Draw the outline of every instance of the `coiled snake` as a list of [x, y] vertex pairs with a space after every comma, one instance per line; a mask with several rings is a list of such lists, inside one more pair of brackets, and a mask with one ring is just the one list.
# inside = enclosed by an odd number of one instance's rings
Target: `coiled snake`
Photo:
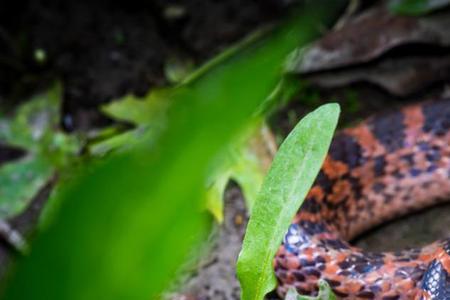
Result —
[[300, 294], [316, 294], [318, 279], [326, 280], [340, 299], [380, 299], [384, 300], [407, 299], [450, 299], [450, 239], [441, 240], [422, 248], [380, 253], [368, 252], [350, 245], [348, 241], [372, 227], [394, 218], [429, 206], [450, 199], [450, 99], [440, 99], [410, 106], [367, 120], [355, 127], [343, 130], [335, 136], [328, 155], [316, 181], [291, 225], [274, 260], [275, 273], [279, 282], [278, 293], [284, 295], [290, 287], [295, 287]]

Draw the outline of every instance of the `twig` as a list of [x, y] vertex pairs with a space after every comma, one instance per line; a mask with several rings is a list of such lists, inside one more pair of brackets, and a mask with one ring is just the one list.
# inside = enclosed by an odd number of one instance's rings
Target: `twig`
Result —
[[1, 237], [15, 250], [19, 253], [24, 255], [27, 254], [29, 249], [28, 244], [20, 232], [14, 229], [7, 221], [1, 220], [0, 221], [0, 237]]

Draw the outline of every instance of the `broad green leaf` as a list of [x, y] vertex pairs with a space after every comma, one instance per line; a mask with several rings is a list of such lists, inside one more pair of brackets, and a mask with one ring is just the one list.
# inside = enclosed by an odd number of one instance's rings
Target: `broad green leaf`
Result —
[[299, 295], [295, 289], [294, 288], [290, 289], [286, 295], [284, 300], [336, 300], [336, 297], [327, 282], [323, 280], [319, 280], [319, 292], [317, 296], [316, 297]]
[[33, 197], [50, 179], [56, 170], [67, 165], [80, 148], [80, 141], [75, 137], [66, 135], [59, 130], [59, 121], [61, 90], [60, 85], [56, 85], [45, 93], [34, 97], [17, 108], [11, 117], [5, 117], [0, 120], [0, 142], [4, 144], [19, 147], [26, 151], [26, 155], [22, 158], [0, 166], [0, 218], [7, 218], [19, 213], [25, 208]]
[[418, 16], [426, 14], [445, 7], [450, 4], [450, 0], [389, 0], [389, 9], [393, 12], [398, 14], [407, 15]]
[[256, 300], [263, 299], [265, 294], [275, 288], [276, 282], [272, 265], [273, 258], [289, 225], [314, 181], [326, 155], [337, 123], [340, 110], [338, 104], [327, 104], [319, 108], [302, 119], [288, 136], [281, 146], [266, 177], [252, 212], [247, 228], [242, 248], [237, 265], [237, 272], [242, 290], [241, 296], [243, 300]]
[[289, 27], [230, 58], [174, 92], [173, 103], [169, 109], [167, 127], [157, 140], [148, 145], [148, 138], [144, 138], [134, 149], [108, 157], [77, 180], [61, 194], [52, 220], [38, 236], [33, 245], [31, 254], [20, 262], [5, 288], [2, 299], [88, 300], [93, 299], [158, 299], [161, 291], [175, 275], [178, 268], [192, 248], [203, 236], [207, 222], [200, 210], [206, 174], [213, 159], [248, 120], [279, 79], [281, 71], [280, 65], [286, 54], [296, 45], [310, 40], [316, 33], [311, 27], [315, 20], [305, 19], [301, 30]]

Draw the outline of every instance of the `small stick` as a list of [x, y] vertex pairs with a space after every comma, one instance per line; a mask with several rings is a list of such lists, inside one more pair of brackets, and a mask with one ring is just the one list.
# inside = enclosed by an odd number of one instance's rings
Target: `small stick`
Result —
[[1, 237], [15, 250], [19, 253], [24, 255], [28, 253], [29, 248], [28, 244], [20, 232], [14, 229], [7, 221], [1, 220], [0, 221], [0, 237]]

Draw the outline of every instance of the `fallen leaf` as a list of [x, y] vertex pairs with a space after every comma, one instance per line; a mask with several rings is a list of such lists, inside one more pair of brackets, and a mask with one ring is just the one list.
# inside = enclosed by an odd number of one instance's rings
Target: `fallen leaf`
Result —
[[447, 7], [450, 3], [450, 0], [389, 0], [389, 9], [393, 12], [399, 14], [416, 16], [419, 15], [423, 15], [434, 11], [440, 9]]
[[343, 27], [328, 33], [321, 39], [306, 49], [299, 49], [291, 55], [287, 68], [288, 72], [304, 74], [351, 66], [371, 61], [392, 49], [404, 45], [409, 45], [413, 50], [418, 44], [445, 47], [450, 46], [450, 12], [446, 11], [418, 18], [394, 15], [381, 5], [363, 13], [349, 20]]
[[380, 61], [347, 69], [341, 69], [315, 74], [305, 75], [304, 78], [308, 80], [312, 85], [323, 88], [334, 88], [346, 86], [356, 83], [363, 82], [368, 82], [380, 86], [392, 94], [399, 96], [406, 96], [412, 94], [437, 82], [450, 78], [450, 56], [434, 56], [430, 57], [424, 56], [410, 57], [390, 58]]

